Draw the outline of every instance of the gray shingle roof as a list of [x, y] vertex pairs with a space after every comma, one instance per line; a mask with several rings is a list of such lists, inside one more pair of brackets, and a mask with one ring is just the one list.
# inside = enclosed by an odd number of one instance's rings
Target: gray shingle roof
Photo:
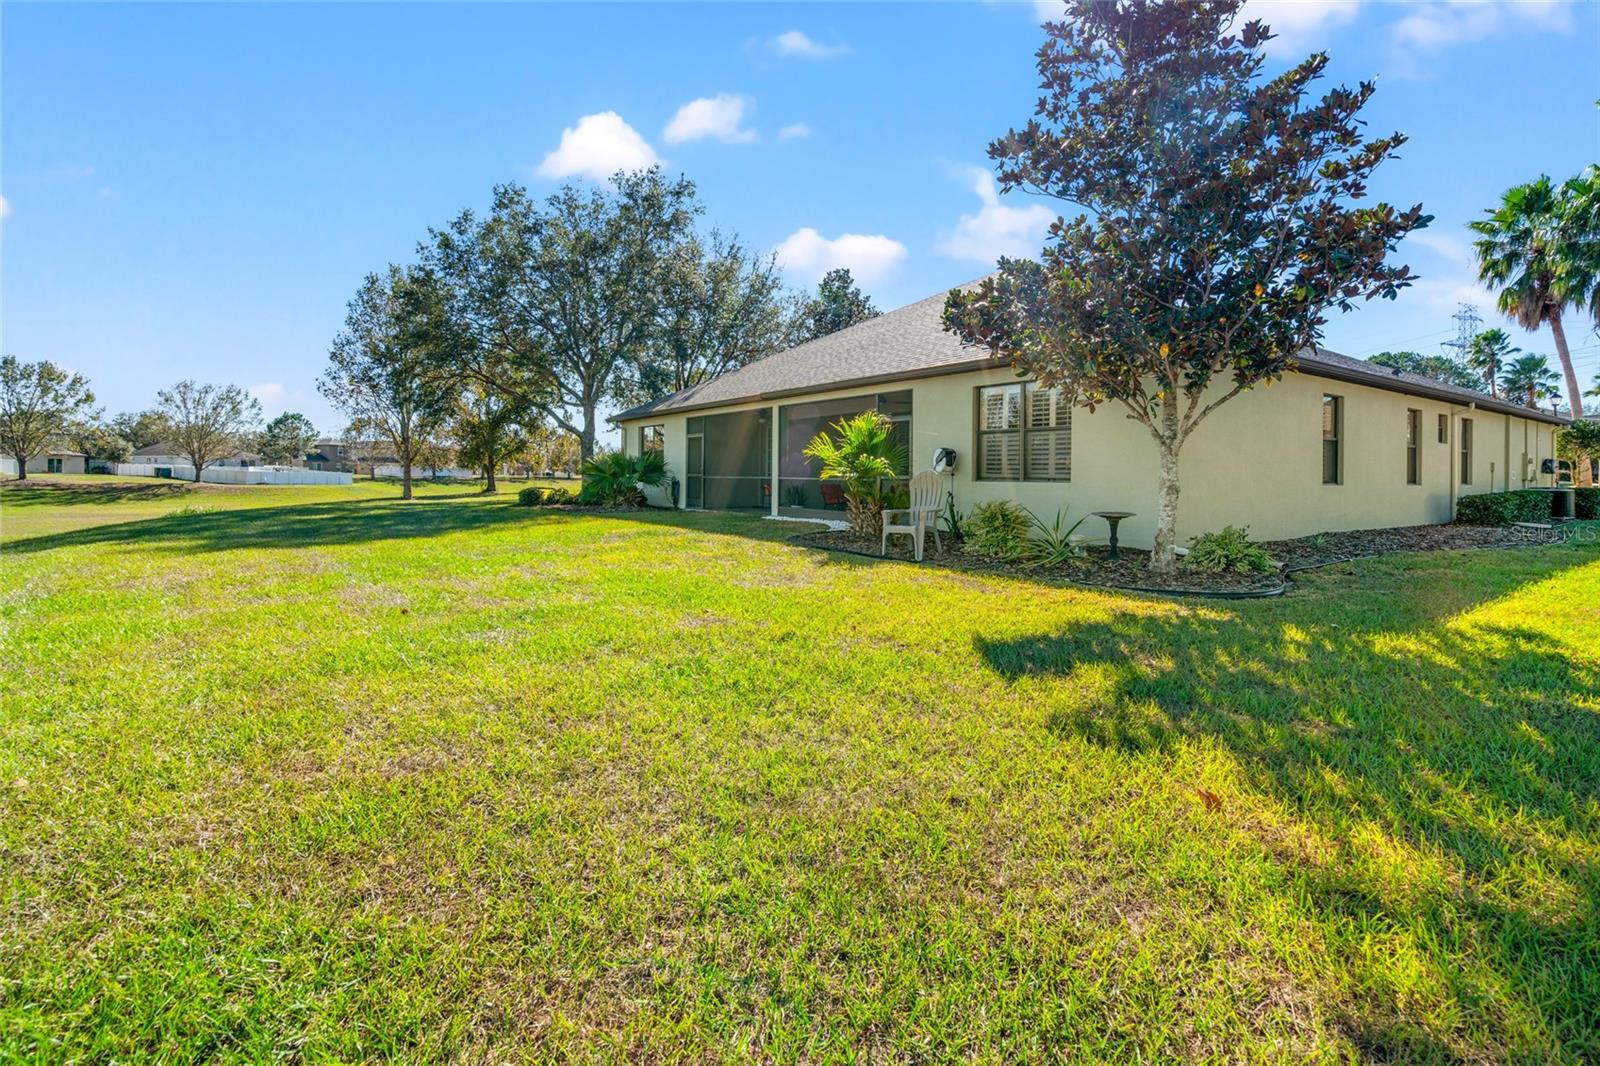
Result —
[[941, 314], [947, 294], [941, 293], [809, 342], [777, 353], [674, 394], [617, 414], [611, 421], [632, 421], [649, 414], [725, 405], [806, 391], [819, 391], [904, 377], [925, 376], [995, 364], [985, 349], [966, 346], [942, 328]]
[[[772, 355], [666, 397], [613, 415], [612, 422], [636, 421], [646, 416], [725, 406], [760, 400], [1001, 366], [985, 349], [967, 346], [942, 328], [942, 311], [947, 294], [941, 293], [860, 323], [827, 336]], [[1297, 358], [1301, 372], [1456, 403], [1474, 403], [1479, 407], [1564, 425], [1567, 419], [1411, 373], [1394, 373], [1390, 369], [1321, 348], [1302, 352]]]

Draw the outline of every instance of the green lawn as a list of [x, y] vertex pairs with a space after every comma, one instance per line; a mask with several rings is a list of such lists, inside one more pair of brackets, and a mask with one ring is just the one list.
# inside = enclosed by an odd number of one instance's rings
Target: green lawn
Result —
[[785, 543], [793, 528], [733, 516], [540, 512], [443, 486], [400, 504], [393, 486], [203, 490], [90, 478], [62, 487], [0, 487], [0, 893], [0, 1061], [352, 1060], [1225, 1061], [1600, 1061], [1600, 529], [1569, 546], [1377, 559], [1306, 574], [1283, 600], [1178, 603], [825, 555]]

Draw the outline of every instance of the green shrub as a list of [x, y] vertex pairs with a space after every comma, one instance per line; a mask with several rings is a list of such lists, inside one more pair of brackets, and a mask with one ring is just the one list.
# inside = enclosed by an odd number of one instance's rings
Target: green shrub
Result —
[[662, 454], [656, 451], [647, 451], [636, 456], [615, 452], [595, 457], [584, 464], [582, 470], [584, 482], [577, 499], [580, 504], [620, 507], [643, 507], [647, 502], [640, 486], [660, 486], [666, 482], [668, 474]]
[[1029, 511], [1029, 518], [1033, 529], [1029, 537], [1028, 552], [1031, 566], [1058, 565], [1084, 554], [1084, 547], [1075, 539], [1075, 534], [1086, 518], [1081, 518], [1064, 528], [1065, 510], [1058, 510], [1053, 523], [1048, 526]]
[[1581, 519], [1592, 520], [1600, 518], [1600, 487], [1580, 487], [1575, 489], [1575, 517]]
[[1184, 560], [1185, 565], [1207, 572], [1218, 573], [1227, 571], [1246, 572], [1267, 572], [1277, 565], [1267, 551], [1248, 539], [1248, 527], [1235, 527], [1230, 525], [1217, 532], [1204, 534], [1191, 539], [1188, 553]]
[[1007, 501], [992, 501], [977, 505], [963, 527], [963, 552], [1001, 560], [1016, 560], [1030, 555], [1032, 516], [1017, 504]]
[[1502, 525], [1518, 522], [1543, 522], [1551, 518], [1551, 495], [1541, 490], [1515, 490], [1510, 492], [1487, 493], [1464, 496], [1457, 500], [1456, 520], [1462, 523], [1480, 525]]
[[521, 506], [552, 506], [573, 504], [577, 498], [567, 488], [560, 487], [528, 486], [521, 489], [517, 495], [517, 503]]

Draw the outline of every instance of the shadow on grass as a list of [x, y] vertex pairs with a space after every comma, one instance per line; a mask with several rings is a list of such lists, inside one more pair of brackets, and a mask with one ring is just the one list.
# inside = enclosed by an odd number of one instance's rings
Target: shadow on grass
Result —
[[[1237, 756], [1251, 786], [1284, 804], [1332, 848], [1322, 856], [1259, 833], [1263, 843], [1293, 875], [1323, 927], [1412, 934], [1453, 996], [1491, 1020], [1467, 1042], [1506, 1052], [1527, 1045], [1526, 1018], [1560, 1050], [1561, 1061], [1600, 1061], [1600, 874], [1591, 844], [1600, 836], [1600, 716], [1579, 706], [1600, 700], [1600, 671], [1593, 657], [1573, 658], [1571, 648], [1524, 624], [1445, 620], [1428, 609], [1402, 605], [1360, 616], [1389, 575], [1375, 570], [1356, 580], [1368, 586], [1226, 613], [1122, 614], [1112, 621], [1001, 640], [978, 639], [977, 650], [995, 671], [1012, 682], [1061, 683], [1082, 696], [1075, 707], [1052, 714], [1047, 727], [1059, 735], [1127, 753], [1162, 753], [1191, 738], [1218, 741]], [[1457, 1061], [1461, 1052], [1436, 1019], [1408, 1013], [1404, 988], [1364, 988], [1343, 1024], [1356, 1045], [1383, 1061]], [[1423, 577], [1406, 601], [1440, 595], [1452, 612], [1514, 593], [1536, 567], [1533, 560], [1462, 590], [1446, 567]], [[1373, 850], [1373, 825], [1404, 846]]]
[[8, 508], [118, 504], [171, 499], [195, 493], [226, 492], [239, 487], [204, 485], [197, 488], [190, 482], [160, 480], [145, 484], [121, 482], [98, 484], [82, 482], [35, 481], [31, 478], [24, 482], [13, 479], [5, 482], [4, 506]]
[[[709, 512], [609, 511], [602, 509], [537, 508], [517, 506], [514, 493], [486, 496], [477, 490], [454, 493], [432, 493], [409, 501], [369, 498], [321, 503], [234, 507], [219, 500], [219, 509], [155, 516], [0, 542], [0, 553], [28, 554], [81, 546], [139, 546], [151, 550], [189, 553], [259, 548], [311, 547], [439, 536], [506, 525], [594, 518], [738, 535], [760, 539], [781, 540], [792, 532], [790, 528], [763, 529], [780, 524]], [[76, 489], [49, 489], [49, 503], [98, 502], [110, 486], [84, 490], [89, 499], [78, 501]], [[127, 486], [134, 492], [119, 497], [124, 500], [164, 499], [182, 495], [182, 490], [157, 492], [162, 486]], [[201, 492], [192, 498], [197, 507], [206, 508], [206, 496]]]

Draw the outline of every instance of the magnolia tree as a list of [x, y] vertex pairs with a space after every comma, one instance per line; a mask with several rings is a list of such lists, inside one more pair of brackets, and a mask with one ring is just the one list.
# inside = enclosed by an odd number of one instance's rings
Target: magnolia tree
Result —
[[15, 460], [19, 479], [27, 479], [27, 462], [42, 452], [56, 438], [66, 433], [72, 421], [86, 411], [95, 400], [83, 375], [69, 373], [48, 361], [25, 363], [9, 355], [0, 360], [0, 449]]
[[1196, 0], [1181, 4], [1142, 0], [1074, 0], [1037, 55], [1044, 90], [1034, 119], [989, 145], [1002, 188], [1054, 196], [1079, 212], [1052, 225], [1042, 262], [1001, 259], [998, 271], [970, 291], [952, 291], [945, 310], [945, 326], [1090, 409], [1113, 403], [1149, 430], [1159, 456], [1158, 514], [1151, 568], [1162, 572], [1175, 566], [1180, 450], [1210, 413], [1242, 392], [1293, 369], [1295, 354], [1315, 344], [1329, 308], [1349, 310], [1357, 300], [1393, 296], [1413, 278], [1408, 269], [1384, 261], [1406, 234], [1430, 221], [1418, 205], [1402, 212], [1384, 203], [1364, 204], [1369, 176], [1405, 142], [1401, 134], [1365, 139], [1357, 116], [1375, 89], [1371, 82], [1310, 96], [1328, 61], [1320, 52], [1274, 78], [1262, 77], [1262, 47], [1272, 36], [1259, 20], [1235, 25], [1242, 0]]
[[177, 453], [188, 459], [194, 470], [193, 481], [199, 483], [205, 467], [241, 449], [248, 443], [261, 415], [260, 403], [237, 386], [197, 385], [194, 381], [186, 380], [158, 393], [158, 410], [167, 422], [171, 441]]

